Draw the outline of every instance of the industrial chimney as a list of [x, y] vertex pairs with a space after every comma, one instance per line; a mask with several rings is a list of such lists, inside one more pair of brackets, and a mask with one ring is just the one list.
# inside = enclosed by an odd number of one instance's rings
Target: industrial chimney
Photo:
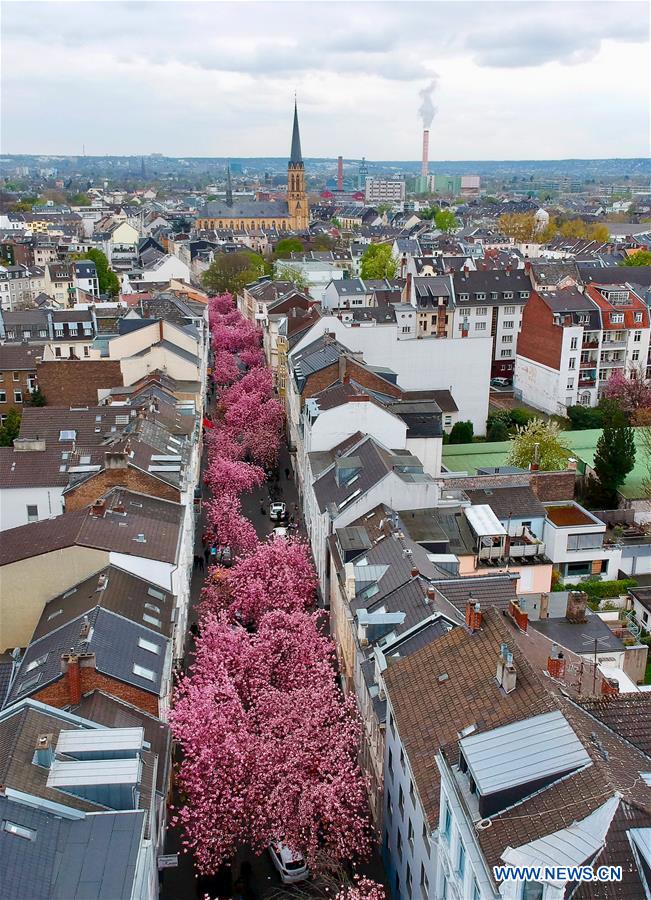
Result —
[[423, 129], [422, 157], [421, 176], [426, 179], [429, 174], [429, 129]]
[[339, 155], [338, 159], [337, 180], [337, 190], [342, 193], [343, 189], [343, 157]]

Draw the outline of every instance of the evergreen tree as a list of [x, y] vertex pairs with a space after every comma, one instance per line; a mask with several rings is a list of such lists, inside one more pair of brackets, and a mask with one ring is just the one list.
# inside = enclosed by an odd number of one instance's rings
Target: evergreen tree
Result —
[[7, 447], [13, 446], [14, 439], [18, 437], [20, 429], [21, 420], [21, 416], [17, 408], [12, 407], [8, 410], [4, 424], [0, 428], [0, 446]]
[[605, 425], [596, 447], [593, 467], [597, 483], [590, 485], [589, 491], [591, 502], [595, 505], [617, 508], [617, 490], [624, 482], [628, 474], [634, 467], [636, 450], [633, 430], [623, 412], [615, 405], [610, 403], [605, 410]]

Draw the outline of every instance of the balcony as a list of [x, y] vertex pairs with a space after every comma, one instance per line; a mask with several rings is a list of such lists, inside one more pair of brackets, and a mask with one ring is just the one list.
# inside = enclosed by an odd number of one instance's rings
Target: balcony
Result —
[[613, 339], [609, 340], [605, 338], [601, 346], [602, 351], [610, 349], [623, 348], [627, 347], [627, 341], [624, 339], [617, 340]]
[[578, 381], [578, 385], [579, 389], [589, 387], [596, 387], [596, 376], [592, 375], [593, 376], [580, 377]]
[[596, 356], [586, 360], [580, 360], [579, 367], [581, 369], [593, 369], [597, 367], [598, 361]]
[[600, 363], [600, 367], [624, 367], [625, 363], [625, 358], [624, 356], [617, 358], [612, 356], [608, 356], [602, 355]]
[[589, 339], [584, 337], [582, 341], [582, 348], [589, 349], [594, 349], [598, 348], [599, 344], [599, 339]]
[[480, 546], [478, 550], [478, 561], [483, 562], [493, 562], [501, 560], [511, 560], [515, 561], [522, 560], [532, 561], [537, 560], [542, 561], [546, 552], [546, 546], [544, 542], [538, 540], [528, 529], [524, 529], [523, 534], [515, 536], [500, 535], [492, 538], [492, 546]]

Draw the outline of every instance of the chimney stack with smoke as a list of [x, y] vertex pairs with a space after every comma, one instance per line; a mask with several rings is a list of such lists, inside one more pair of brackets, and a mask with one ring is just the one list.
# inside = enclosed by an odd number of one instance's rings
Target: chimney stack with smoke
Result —
[[426, 179], [429, 174], [429, 130], [437, 111], [432, 101], [432, 97], [437, 86], [438, 80], [438, 76], [434, 75], [428, 85], [419, 92], [421, 100], [421, 104], [419, 108], [419, 115], [422, 121], [423, 128], [422, 157], [421, 176]]
[[422, 154], [422, 158], [421, 175], [423, 178], [427, 178], [429, 174], [429, 129], [424, 129], [423, 133]]
[[339, 155], [338, 159], [337, 182], [337, 190], [342, 193], [343, 189], [343, 157]]

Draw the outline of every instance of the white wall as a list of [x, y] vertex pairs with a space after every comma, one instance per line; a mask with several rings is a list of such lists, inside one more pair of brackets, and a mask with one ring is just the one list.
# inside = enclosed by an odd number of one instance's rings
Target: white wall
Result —
[[8, 488], [0, 490], [0, 531], [23, 525], [28, 523], [27, 510], [27, 505], [36, 505], [38, 509], [38, 521], [63, 514], [63, 487], [51, 487], [36, 487]]
[[365, 328], [355, 328], [348, 326], [335, 317], [323, 316], [293, 349], [292, 356], [322, 335], [325, 330], [335, 333], [338, 340], [352, 351], [362, 351], [366, 364], [387, 367], [396, 372], [399, 386], [406, 391], [435, 389], [450, 390], [459, 410], [459, 418], [472, 421], [475, 433], [479, 435], [484, 434], [488, 409], [489, 387], [492, 356], [492, 341], [491, 336], [470, 341], [459, 338], [431, 338], [398, 340], [398, 325], [381, 325]]
[[546, 413], [553, 414], [558, 413], [558, 401], [560, 376], [558, 371], [547, 366], [518, 354], [515, 361], [514, 378], [514, 388], [521, 393], [521, 398], [523, 402]]
[[415, 438], [407, 439], [405, 448], [419, 458], [423, 465], [424, 472], [438, 478], [441, 472], [442, 450], [442, 437], [429, 437], [427, 438]]
[[357, 431], [371, 435], [384, 446], [393, 449], [405, 449], [407, 426], [401, 419], [371, 402], [349, 402], [335, 408], [320, 412], [311, 427], [306, 423], [304, 434], [304, 452], [328, 451]]

